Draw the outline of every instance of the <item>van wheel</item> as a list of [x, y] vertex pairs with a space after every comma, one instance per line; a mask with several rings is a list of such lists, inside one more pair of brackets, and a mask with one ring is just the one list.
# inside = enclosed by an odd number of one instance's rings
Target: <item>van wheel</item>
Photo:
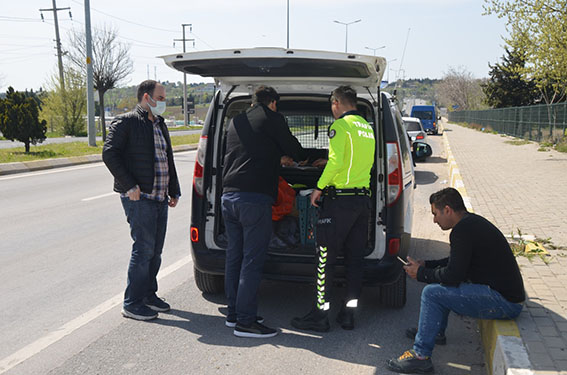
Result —
[[194, 268], [195, 283], [199, 290], [205, 293], [218, 294], [224, 292], [224, 276], [204, 273]]
[[384, 285], [380, 287], [380, 303], [386, 307], [397, 308], [401, 308], [405, 306], [406, 300], [406, 273], [402, 270], [397, 280], [393, 283], [388, 285]]

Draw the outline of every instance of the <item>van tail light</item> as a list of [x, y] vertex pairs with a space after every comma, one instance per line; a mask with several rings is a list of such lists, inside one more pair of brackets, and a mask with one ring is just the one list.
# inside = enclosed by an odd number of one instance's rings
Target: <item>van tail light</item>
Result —
[[199, 240], [199, 231], [197, 227], [192, 227], [194, 226], [190, 227], [190, 238], [192, 242], [198, 242]]
[[416, 137], [416, 139], [424, 139], [424, 135], [423, 133], [419, 133]]
[[398, 238], [392, 238], [389, 240], [388, 247], [388, 253], [391, 255], [397, 255], [400, 249], [400, 239]]
[[198, 145], [197, 156], [194, 169], [193, 182], [194, 191], [196, 192], [198, 196], [203, 196], [204, 192], [204, 166], [207, 144], [208, 136], [201, 136]]
[[437, 122], [433, 121], [433, 126], [434, 130], [436, 127], [436, 123]]
[[387, 205], [392, 206], [398, 199], [402, 191], [402, 182], [403, 180], [401, 166], [401, 160], [399, 146], [397, 142], [387, 142], [387, 171], [388, 175], [387, 180]]

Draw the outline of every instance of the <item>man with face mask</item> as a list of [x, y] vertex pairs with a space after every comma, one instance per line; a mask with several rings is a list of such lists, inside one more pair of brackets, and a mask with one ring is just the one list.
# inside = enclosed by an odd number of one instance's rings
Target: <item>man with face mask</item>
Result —
[[165, 87], [153, 80], [146, 80], [139, 85], [137, 93], [138, 104], [133, 111], [117, 117], [112, 123], [102, 153], [104, 163], [114, 177], [114, 191], [120, 193], [121, 200], [130, 229], [133, 243], [122, 312], [123, 316], [138, 320], [149, 320], [157, 317], [157, 312], [164, 312], [170, 309], [170, 305], [157, 296], [157, 275], [161, 262], [161, 255], [166, 233], [168, 207], [176, 207], [180, 194], [180, 187], [174, 163], [170, 137], [162, 115], [165, 110]]

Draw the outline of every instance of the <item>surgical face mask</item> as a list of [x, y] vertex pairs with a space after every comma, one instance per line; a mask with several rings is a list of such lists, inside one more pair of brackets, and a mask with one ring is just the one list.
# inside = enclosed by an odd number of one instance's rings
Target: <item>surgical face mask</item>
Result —
[[160, 116], [165, 112], [166, 108], [166, 102], [164, 101], [157, 101], [152, 98], [148, 95], [148, 98], [155, 103], [155, 106], [148, 105], [151, 111], [154, 116], [158, 115]]

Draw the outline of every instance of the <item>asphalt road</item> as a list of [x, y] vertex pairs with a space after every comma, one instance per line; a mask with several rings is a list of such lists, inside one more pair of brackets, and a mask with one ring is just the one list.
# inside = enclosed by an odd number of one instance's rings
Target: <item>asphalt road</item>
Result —
[[[263, 282], [260, 292], [260, 311], [268, 325], [281, 328], [283, 333], [272, 339], [262, 340], [236, 338], [224, 324], [224, 296], [203, 295], [195, 288], [189, 251], [188, 230], [192, 173], [195, 151], [175, 155], [184, 193], [178, 207], [171, 210], [160, 281], [160, 293], [174, 308], [153, 322], [139, 322], [122, 318], [119, 313], [131, 243], [126, 222], [117, 196], [111, 193], [111, 177], [102, 164], [0, 177], [0, 227], [3, 233], [0, 251], [2, 273], [0, 315], [0, 373], [10, 366], [9, 374], [156, 374], [266, 374], [323, 373], [330, 374], [388, 374], [384, 367], [385, 360], [411, 347], [412, 341], [404, 337], [405, 328], [416, 325], [419, 311], [419, 297], [423, 284], [408, 281], [408, 302], [405, 308], [398, 310], [380, 307], [376, 288], [366, 288], [362, 297], [354, 331], [345, 331], [335, 325], [327, 334], [308, 334], [294, 330], [289, 323], [291, 317], [304, 314], [310, 307], [313, 289], [307, 285], [271, 282]], [[427, 199], [430, 193], [446, 186], [447, 168], [441, 153], [441, 137], [429, 137], [435, 155], [426, 163], [417, 164], [416, 173], [414, 236], [411, 253], [418, 258], [436, 258], [448, 254], [447, 235], [433, 224]], [[433, 357], [437, 375], [485, 374], [484, 359], [475, 321], [451, 316], [447, 334], [449, 345], [436, 348]]]
[[[88, 142], [88, 137], [59, 137], [55, 138], [47, 138], [41, 143], [36, 144], [41, 145], [63, 143], [68, 143], [81, 141], [84, 142]], [[24, 147], [24, 143], [16, 141], [4, 140], [0, 140], [0, 149], [15, 148], [20, 147]], [[189, 130], [171, 131], [170, 134], [172, 136], [177, 136], [201, 133], [201, 129], [194, 130]], [[96, 137], [96, 141], [101, 141], [103, 137]], [[33, 151], [33, 145], [32, 148]]]

